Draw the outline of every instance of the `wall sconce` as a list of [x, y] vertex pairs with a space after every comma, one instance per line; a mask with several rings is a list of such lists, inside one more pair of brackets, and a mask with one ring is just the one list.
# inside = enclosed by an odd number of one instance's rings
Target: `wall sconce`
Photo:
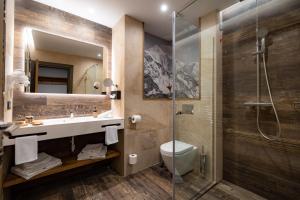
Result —
[[24, 71], [20, 69], [15, 70], [12, 74], [8, 75], [7, 74], [6, 81], [7, 79], [6, 85], [7, 83], [7, 89], [10, 90], [14, 88], [14, 86], [23, 85], [26, 87], [30, 84], [30, 82], [28, 76], [26, 76]]

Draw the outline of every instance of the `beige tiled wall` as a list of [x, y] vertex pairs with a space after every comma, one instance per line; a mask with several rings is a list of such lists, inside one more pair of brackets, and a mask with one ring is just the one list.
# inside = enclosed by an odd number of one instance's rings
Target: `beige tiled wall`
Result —
[[[172, 113], [171, 100], [147, 100], [143, 99], [143, 56], [144, 28], [143, 23], [135, 19], [128, 16], [124, 16], [113, 30], [113, 56], [116, 69], [116, 81], [120, 82], [123, 94], [121, 102], [113, 102], [111, 106], [115, 109], [121, 109], [116, 112], [119, 113], [124, 113], [125, 123], [124, 139], [125, 143], [124, 147], [125, 151], [124, 165], [125, 175], [131, 174], [154, 165], [160, 161], [160, 146], [161, 144], [171, 140]], [[136, 129], [131, 129], [129, 125], [128, 117], [134, 114], [138, 114], [142, 116], [142, 122], [138, 123]], [[128, 164], [128, 155], [132, 153], [138, 154], [138, 163], [132, 166]], [[114, 45], [117, 40], [120, 46], [114, 46]]]

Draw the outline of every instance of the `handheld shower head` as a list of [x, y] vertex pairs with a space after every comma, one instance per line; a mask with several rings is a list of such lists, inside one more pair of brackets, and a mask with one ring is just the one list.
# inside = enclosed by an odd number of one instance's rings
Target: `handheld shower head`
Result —
[[266, 49], [266, 44], [265, 37], [261, 38], [261, 52], [264, 53], [265, 53]]
[[260, 52], [265, 53], [266, 49], [266, 38], [268, 34], [268, 30], [266, 28], [263, 28], [259, 29], [257, 33], [258, 39], [260, 39]]

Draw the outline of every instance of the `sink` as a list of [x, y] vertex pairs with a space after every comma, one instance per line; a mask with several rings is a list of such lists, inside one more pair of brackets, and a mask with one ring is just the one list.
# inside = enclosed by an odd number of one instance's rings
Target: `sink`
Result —
[[65, 118], [49, 119], [43, 120], [43, 125], [54, 125], [58, 124], [73, 123], [78, 123], [85, 122], [96, 121], [109, 119], [113, 119], [112, 115], [112, 111], [109, 111], [99, 114], [97, 118], [96, 118], [92, 116], [74, 117]]
[[[118, 126], [118, 129], [124, 129], [124, 119], [118, 117], [98, 116], [96, 119], [92, 116], [86, 116], [84, 117], [62, 118], [52, 119], [48, 119], [44, 120], [42, 125], [35, 126], [29, 125], [31, 126], [24, 126], [17, 129], [12, 133], [15, 136], [47, 132], [47, 134], [39, 136], [38, 139], [39, 141], [59, 138], [76, 136], [81, 135], [94, 133], [105, 132], [105, 127], [110, 125], [114, 125]], [[4, 146], [14, 145], [15, 139], [10, 139], [5, 135], [3, 142]]]
[[93, 121], [98, 121], [104, 118], [95, 118], [92, 116], [87, 116], [85, 117], [78, 117], [66, 118], [50, 119], [43, 120], [43, 125], [53, 125], [69, 123], [77, 123]]

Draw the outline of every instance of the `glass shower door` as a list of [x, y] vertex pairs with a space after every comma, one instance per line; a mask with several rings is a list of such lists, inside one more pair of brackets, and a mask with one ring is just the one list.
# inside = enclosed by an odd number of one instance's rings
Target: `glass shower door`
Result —
[[173, 169], [174, 199], [195, 199], [203, 194], [212, 184], [214, 179], [213, 166], [214, 166], [213, 159], [214, 154], [213, 150], [214, 114], [213, 104], [214, 100], [213, 90], [214, 84], [214, 37], [210, 34], [211, 28], [200, 31], [200, 27], [187, 21], [181, 16], [177, 16], [174, 12], [173, 17], [173, 87], [175, 91], [173, 95], [174, 117], [174, 138], [173, 145], [174, 167]]

